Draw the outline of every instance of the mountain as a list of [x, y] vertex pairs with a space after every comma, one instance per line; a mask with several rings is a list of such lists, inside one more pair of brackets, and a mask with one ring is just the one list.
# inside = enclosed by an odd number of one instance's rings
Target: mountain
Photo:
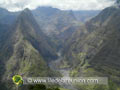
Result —
[[64, 45], [65, 40], [69, 38], [74, 31], [79, 27], [81, 26], [79, 25], [81, 22], [79, 23], [76, 19], [74, 15], [73, 11], [68, 11], [60, 10], [55, 8], [49, 7], [39, 7], [33, 11], [33, 14], [36, 20], [42, 29], [45, 34], [49, 37], [51, 38], [51, 39], [55, 44], [55, 46], [57, 50], [63, 47]]
[[[74, 24], [76, 25], [77, 23], [78, 27], [80, 23], [84, 22], [88, 19], [98, 14], [99, 11], [74, 11], [60, 10], [56, 8], [48, 7], [40, 7], [32, 11], [33, 14], [36, 20], [40, 26], [43, 30], [43, 32], [49, 35], [58, 34], [56, 35], [60, 34], [61, 30], [62, 30], [67, 27]], [[19, 14], [21, 12], [10, 12], [5, 9], [1, 8], [0, 9], [1, 14], [0, 17], [1, 15], [0, 19], [3, 24], [12, 24], [15, 20]]]
[[85, 22], [98, 15], [100, 12], [99, 10], [80, 10], [76, 11], [73, 11], [75, 16], [78, 21]]
[[[120, 62], [119, 58], [120, 56], [120, 25], [119, 27], [120, 19], [120, 8], [112, 6], [105, 9], [99, 13], [99, 11], [70, 11], [63, 11], [55, 8], [47, 7], [40, 7], [32, 11], [32, 12], [28, 9], [26, 9], [21, 12], [13, 13], [3, 9], [0, 9], [2, 13], [0, 19], [0, 59], [0, 84], [2, 90], [15, 90], [14, 85], [7, 79], [11, 79], [13, 75], [19, 74], [24, 77], [35, 77], [60, 76], [60, 73], [54, 71], [48, 66], [51, 61], [57, 60], [59, 61], [55, 61], [55, 67], [54, 62], [52, 67], [59, 70], [59, 66], [61, 67], [59, 71], [62, 70], [66, 73], [65, 71], [69, 70], [67, 74], [73, 77], [77, 76], [78, 77], [97, 77], [95, 76], [104, 77], [109, 77], [109, 85], [88, 85], [84, 86], [80, 85], [76, 86], [78, 90], [119, 90], [120, 80], [120, 68], [119, 70]], [[35, 85], [30, 87], [30, 90], [34, 89], [37, 90], [43, 88], [46, 90], [48, 87], [43, 86], [43, 87]], [[95, 17], [87, 21], [85, 21], [93, 16]], [[5, 18], [9, 18], [14, 17], [10, 20]], [[9, 20], [10, 22], [4, 21], [2, 20]], [[25, 86], [23, 89], [27, 90]], [[53, 88], [49, 90], [54, 90]]]
[[80, 11], [64, 10], [60, 10], [56, 8], [48, 7], [38, 7], [37, 9], [33, 10], [33, 14], [36, 19], [41, 27], [42, 27], [45, 33], [49, 35], [55, 35], [53, 34], [57, 35], [62, 33], [59, 32], [65, 28], [72, 25], [72, 26], [76, 25], [75, 26], [77, 25], [78, 26], [83, 23], [87, 20], [97, 15], [100, 11]]
[[[49, 60], [53, 60], [57, 58], [57, 56], [55, 50], [53, 49], [48, 41], [48, 39], [44, 34], [37, 23], [36, 22], [30, 10], [26, 9], [25, 10], [21, 12], [16, 21], [11, 28], [7, 31], [5, 36], [2, 38], [4, 38], [1, 45], [0, 43], [0, 51], [1, 49], [0, 56], [0, 62], [2, 66], [1, 67], [0, 72], [1, 70], [2, 80], [6, 81], [5, 80], [12, 78], [13, 75], [19, 74], [19, 75], [32, 77], [33, 75], [34, 77], [41, 76], [56, 76], [57, 74], [48, 67], [47, 63]], [[8, 85], [7, 87], [9, 88], [13, 86], [8, 84], [6, 84]], [[0, 34], [2, 34], [1, 32]]]
[[62, 48], [63, 48], [66, 41], [67, 40], [71, 37], [72, 33], [73, 33], [77, 30], [82, 26], [84, 22], [92, 17], [93, 17], [99, 13], [99, 11], [80, 11], [64, 10], [60, 10], [56, 8], [48, 7], [38, 7], [37, 9], [33, 10], [33, 14], [36, 20], [42, 29], [45, 34], [51, 38], [54, 43], [56, 43], [56, 47], [57, 49]]
[[1, 11], [0, 18], [0, 23], [7, 24], [11, 25], [16, 19], [20, 12], [9, 12], [8, 10], [1, 8], [0, 9], [0, 13]]
[[[89, 21], [83, 26], [82, 25], [82, 29], [80, 29], [72, 35], [72, 36], [68, 41], [69, 43], [65, 46], [69, 48], [67, 48], [65, 52], [65, 56], [64, 60], [66, 60], [69, 66], [73, 68], [73, 69], [70, 74], [72, 75], [70, 76], [89, 76], [87, 77], [100, 76], [109, 77], [109, 86], [100, 86], [104, 89], [101, 90], [116, 90], [120, 83], [120, 75], [119, 77], [120, 71], [119, 67], [120, 65], [120, 61], [119, 59], [120, 55], [119, 51], [120, 47], [120, 30], [119, 22], [120, 24], [120, 17], [119, 12], [120, 14], [120, 8], [113, 7], [109, 7], [109, 8], [104, 9], [101, 13]], [[86, 31], [86, 33], [83, 33], [83, 31]], [[86, 88], [83, 89], [86, 90]], [[82, 31], [82, 35], [81, 33]], [[95, 90], [97, 90], [96, 88]], [[110, 89], [111, 88], [113, 89]]]
[[43, 29], [44, 30], [43, 32], [49, 35], [49, 34], [53, 35], [54, 34], [59, 34], [63, 28], [74, 23], [75, 22], [75, 18], [73, 12], [71, 11], [62, 11], [58, 9], [49, 7], [40, 7], [35, 10], [33, 12], [35, 18], [39, 24]]

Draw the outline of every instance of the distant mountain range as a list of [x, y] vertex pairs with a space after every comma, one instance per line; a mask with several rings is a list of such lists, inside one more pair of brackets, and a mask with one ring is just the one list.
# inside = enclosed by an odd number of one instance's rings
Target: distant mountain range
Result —
[[[78, 21], [82, 23], [91, 18], [94, 16], [95, 16], [101, 11], [69, 11], [65, 10], [67, 11], [60, 10], [56, 8], [48, 7], [38, 7], [38, 8], [32, 11], [32, 12], [34, 16], [41, 28], [45, 29], [44, 30], [43, 32], [48, 33], [49, 35], [50, 31], [52, 33], [59, 33], [59, 30], [63, 29], [65, 27], [69, 25], [67, 24], [72, 24], [77, 22]], [[10, 12], [5, 9], [0, 8], [0, 13], [1, 11], [0, 17], [0, 21], [5, 24], [10, 24], [14, 22], [16, 18], [20, 13], [21, 12]]]

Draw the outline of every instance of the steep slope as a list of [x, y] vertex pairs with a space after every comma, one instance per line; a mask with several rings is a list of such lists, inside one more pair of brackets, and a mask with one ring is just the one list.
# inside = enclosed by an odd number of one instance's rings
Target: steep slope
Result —
[[[48, 39], [44, 34], [42, 31], [43, 30], [40, 30], [38, 25], [33, 18], [32, 14], [28, 13], [27, 14], [23, 12], [21, 15], [23, 18], [21, 18], [21, 24], [23, 25], [22, 32], [23, 32], [26, 39], [30, 41], [35, 48], [39, 50], [40, 53], [44, 56], [46, 57], [44, 58], [54, 58], [52, 59], [56, 58], [55, 52], [52, 47], [48, 44], [50, 44]], [[24, 21], [24, 19], [26, 19], [29, 18], [28, 21]], [[34, 41], [34, 40], [36, 40], [35, 44]], [[26, 30], [24, 30], [25, 27]], [[31, 28], [31, 32], [30, 30]], [[30, 26], [27, 26], [28, 25]]]
[[[42, 59], [42, 57], [46, 60], [50, 58], [52, 59], [56, 58], [56, 56], [55, 52], [50, 46], [47, 41], [47, 39], [40, 29], [33, 17], [31, 13], [28, 9], [25, 9], [20, 15], [18, 18], [18, 19], [15, 26], [16, 26], [15, 29], [12, 34], [10, 39], [11, 39], [14, 45], [13, 54], [13, 58], [14, 56], [15, 54], [15, 56], [19, 56], [20, 53], [20, 57], [23, 57], [23, 56], [29, 59], [31, 55], [31, 60], [32, 58], [31, 54], [32, 55], [34, 55], [33, 60], [35, 57], [35, 61], [37, 59], [39, 60], [41, 56], [41, 61]], [[18, 55], [16, 55], [17, 53], [18, 51]], [[34, 54], [36, 55], [38, 56], [34, 56], [35, 55]], [[28, 57], [25, 56], [28, 55]], [[17, 58], [18, 60], [19, 58], [19, 57]], [[13, 60], [15, 59], [11, 59]]]
[[[120, 14], [120, 8], [110, 7], [104, 10], [97, 16], [88, 22], [86, 24], [83, 30], [87, 31], [87, 33], [81, 36], [78, 32], [78, 34], [75, 33], [70, 41], [72, 40], [73, 44], [71, 42], [70, 48], [67, 52], [65, 58], [68, 62], [69, 65], [73, 67], [73, 71], [72, 69], [71, 74], [73, 76], [106, 76], [119, 85], [120, 81], [120, 75], [119, 77], [120, 72], [119, 65], [120, 67], [120, 62], [119, 58], [120, 54], [119, 52], [120, 44], [119, 46], [120, 32], [119, 33], [120, 28], [119, 25], [120, 21], [120, 17], [119, 12]], [[76, 40], [73, 40], [74, 39]]]
[[0, 9], [0, 23], [7, 24], [11, 25], [16, 19], [19, 14], [19, 12], [10, 12], [5, 9], [1, 8]]
[[[95, 16], [95, 13], [97, 14], [97, 10], [93, 15], [93, 13], [91, 13], [95, 11], [78, 11], [65, 10], [61, 10], [56, 8], [48, 7], [40, 7], [38, 8], [34, 10], [33, 9], [33, 14], [36, 19], [36, 20], [40, 26], [43, 30], [44, 33], [49, 36], [54, 43], [55, 43], [55, 47], [56, 47], [58, 51], [59, 48], [63, 48], [66, 41], [67, 40], [71, 37], [72, 33], [73, 33], [80, 28], [81, 28], [81, 24], [82, 26], [85, 21], [85, 17], [87, 20], [90, 16], [91, 17]], [[92, 14], [87, 14], [90, 13]]]
[[[68, 41], [66, 45], [68, 48], [69, 46], [73, 48], [69, 49], [72, 50], [76, 52], [85, 51], [87, 51], [82, 47], [86, 47], [86, 50], [88, 45], [86, 44], [90, 44], [91, 45], [93, 43], [95, 43], [90, 40], [95, 39], [97, 38], [94, 38], [96, 33], [100, 32], [104, 29], [105, 31], [105, 26], [108, 22], [110, 19], [113, 13], [117, 11], [117, 9], [113, 7], [109, 7], [111, 8], [107, 8], [100, 13], [99, 15], [87, 22], [86, 23], [85, 25], [81, 26], [81, 28], [76, 31]], [[98, 40], [94, 40], [92, 41], [96, 41]], [[69, 50], [68, 51], [69, 53]]]
[[[45, 34], [54, 42], [54, 47], [56, 47], [57, 51], [60, 47], [61, 49], [64, 45], [64, 41], [67, 39], [71, 36], [71, 32], [72, 33], [77, 29], [72, 30], [72, 28], [77, 28], [79, 27], [79, 23], [76, 19], [73, 12], [71, 11], [65, 11], [50, 7], [40, 7], [36, 9], [33, 12], [33, 14], [36, 20], [42, 29]], [[68, 35], [66, 34], [69, 33]], [[63, 36], [65, 35], [66, 37]]]
[[[2, 73], [2, 79], [3, 81], [7, 80], [8, 83], [8, 81], [7, 79], [11, 79], [13, 75], [20, 74], [18, 75], [27, 76], [40, 76], [38, 77], [42, 76], [46, 77], [47, 76], [56, 76], [56, 74], [52, 71], [51, 71], [47, 65], [46, 61], [50, 60], [48, 59], [53, 59], [57, 58], [57, 56], [54, 50], [49, 44], [46, 37], [45, 36], [42, 32], [38, 25], [33, 17], [33, 16], [29, 10], [27, 9], [25, 9], [19, 16], [17, 20], [13, 26], [11, 30], [10, 28], [6, 34], [6, 38], [5, 41], [1, 47], [0, 58], [0, 62], [2, 62], [3, 66], [1, 69]], [[6, 83], [7, 87], [11, 88], [12, 87], [11, 82], [8, 84], [7, 85]], [[10, 84], [10, 86], [8, 85]]]
[[120, 49], [119, 51], [120, 47], [120, 28], [119, 24], [120, 22], [120, 18], [119, 14], [120, 12], [120, 8], [112, 15], [111, 16], [111, 17], [109, 21], [105, 27], [105, 30], [101, 31], [102, 33], [102, 35], [98, 35], [99, 38], [100, 36], [104, 35], [100, 41], [99, 39], [99, 42], [102, 41], [100, 44], [102, 44], [98, 47], [100, 47], [100, 49], [96, 54], [90, 61], [91, 66], [102, 73], [103, 73], [108, 76], [119, 84], [120, 82], [120, 78], [119, 80], [120, 76], [119, 77], [120, 73], [120, 67], [119, 69], [120, 63], [120, 59], [119, 61], [120, 55], [120, 51], [119, 53]]
[[83, 10], [79, 11], [80, 10], [76, 11], [73, 11], [76, 18], [78, 20], [82, 22], [85, 22], [89, 20], [100, 13], [100, 11], [98, 10]]
[[58, 9], [49, 7], [40, 7], [35, 10], [33, 12], [34, 15], [39, 24], [44, 30], [43, 32], [49, 35], [49, 34], [53, 35], [54, 34], [59, 34], [61, 30], [65, 27], [74, 23], [76, 22], [74, 21], [76, 21], [72, 11], [62, 11]]
[[78, 29], [75, 33], [73, 33], [72, 37], [68, 40], [65, 48], [70, 47], [72, 48], [67, 50], [69, 51], [66, 50], [66, 53], [71, 51], [68, 50], [72, 50], [76, 52], [85, 51], [84, 47], [86, 47], [87, 50], [88, 46], [87, 48], [88, 45], [86, 44], [88, 44], [92, 45], [90, 44], [94, 43], [95, 40], [92, 41], [94, 42], [90, 41], [93, 39], [97, 39], [93, 37], [95, 37], [95, 33], [98, 32], [102, 31], [101, 30], [101, 29], [105, 29], [104, 27], [110, 19], [110, 18], [115, 11], [116, 13], [117, 9], [113, 7], [109, 7], [109, 8], [104, 9], [101, 13], [89, 21], [85, 23], [87, 24], [84, 25], [80, 27], [82, 28]]
[[[2, 47], [7, 45], [5, 45], [5, 44], [7, 37], [6, 35], [9, 29], [9, 26], [6, 24], [1, 24], [0, 22], [0, 52], [1, 50], [0, 55], [0, 79], [1, 77], [2, 76], [5, 69], [3, 68], [4, 66], [3, 61], [4, 63], [4, 58], [7, 58], [9, 55], [5, 52], [7, 52], [5, 48]], [[10, 47], [5, 47], [8, 48]], [[9, 49], [8, 50], [9, 52]], [[6, 53], [6, 54], [5, 55], [5, 53]]]
[[[62, 31], [62, 35], [64, 33], [63, 30], [65, 30], [65, 28], [72, 26], [70, 27], [74, 26], [73, 27], [77, 25], [78, 26], [83, 23], [88, 19], [91, 17], [93, 17], [100, 11], [77, 11], [65, 10], [61, 10], [56, 8], [48, 7], [40, 7], [38, 8], [34, 10], [33, 9], [33, 13], [40, 26], [43, 28], [44, 32], [48, 35], [57, 35], [55, 34], [59, 35], [60, 33], [60, 36]], [[69, 31], [69, 29], [67, 29], [66, 28], [65, 34], [67, 30], [68, 30], [69, 33], [71, 30]]]

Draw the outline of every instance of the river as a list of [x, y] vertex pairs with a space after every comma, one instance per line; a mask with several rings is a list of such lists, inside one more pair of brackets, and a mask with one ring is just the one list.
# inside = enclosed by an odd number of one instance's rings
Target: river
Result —
[[[69, 74], [71, 69], [69, 68], [61, 68], [63, 69], [59, 68], [61, 62], [63, 58], [61, 52], [60, 51], [56, 54], [58, 54], [58, 59], [55, 60], [50, 62], [49, 65], [49, 66], [52, 70], [60, 72], [63, 78], [71, 78]], [[66, 89], [73, 90], [78, 90], [71, 84], [66, 84], [68, 85], [63, 84], [59, 84], [62, 85], [60, 86]]]

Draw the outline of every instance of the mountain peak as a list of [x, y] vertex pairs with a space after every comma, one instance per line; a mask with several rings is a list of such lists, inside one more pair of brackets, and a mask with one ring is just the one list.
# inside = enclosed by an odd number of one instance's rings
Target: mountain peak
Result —
[[30, 23], [35, 22], [32, 12], [27, 8], [23, 10], [18, 17], [17, 22], [20, 22], [18, 21], [25, 23], [26, 21]]
[[32, 15], [31, 11], [27, 8], [25, 9], [21, 12], [20, 16], [23, 15]]
[[28, 12], [32, 12], [27, 8], [26, 8], [22, 11], [28, 13]]

